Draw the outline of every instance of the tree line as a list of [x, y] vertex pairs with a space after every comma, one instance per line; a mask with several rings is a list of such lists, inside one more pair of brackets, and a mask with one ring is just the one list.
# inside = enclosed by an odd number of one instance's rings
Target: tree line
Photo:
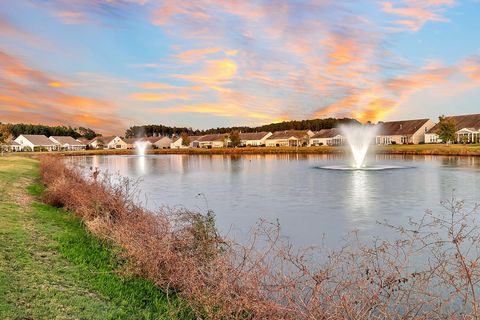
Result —
[[12, 136], [15, 138], [23, 134], [41, 135], [50, 136], [70, 136], [76, 139], [82, 137], [89, 139], [89, 140], [102, 135], [97, 133], [93, 130], [89, 128], [82, 127], [74, 128], [70, 126], [51, 126], [36, 124], [28, 124], [21, 123], [17, 124], [5, 124]]
[[183, 133], [190, 135], [194, 135], [217, 134], [230, 133], [235, 131], [242, 132], [259, 132], [263, 131], [270, 132], [290, 130], [307, 130], [318, 131], [324, 129], [330, 129], [343, 124], [359, 124], [358, 120], [347, 118], [338, 119], [334, 118], [329, 118], [325, 119], [298, 120], [275, 123], [254, 127], [243, 126], [227, 127], [220, 127], [203, 130], [194, 129], [185, 127], [172, 127], [161, 125], [151, 125], [133, 126], [126, 130], [125, 135], [126, 138], [140, 137], [147, 136], [167, 136], [180, 135]]

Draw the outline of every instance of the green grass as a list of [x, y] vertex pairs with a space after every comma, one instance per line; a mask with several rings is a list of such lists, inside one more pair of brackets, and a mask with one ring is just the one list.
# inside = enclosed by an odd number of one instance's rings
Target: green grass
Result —
[[122, 268], [122, 262], [117, 257], [115, 248], [108, 244], [99, 240], [87, 232], [79, 219], [65, 211], [40, 203], [37, 198], [42, 194], [42, 186], [35, 182], [38, 176], [38, 162], [32, 159], [16, 157], [1, 157], [0, 165], [0, 319], [185, 319], [192, 318], [187, 309], [174, 296], [169, 303], [166, 296], [150, 282], [136, 277], [126, 276], [119, 272]]

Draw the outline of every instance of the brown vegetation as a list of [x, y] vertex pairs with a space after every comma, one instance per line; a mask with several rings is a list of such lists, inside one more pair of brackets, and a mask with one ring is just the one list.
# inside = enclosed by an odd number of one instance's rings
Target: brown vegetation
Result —
[[166, 292], [175, 292], [186, 300], [199, 319], [478, 319], [478, 287], [480, 279], [480, 232], [474, 211], [465, 210], [462, 203], [454, 200], [445, 203], [446, 215], [427, 212], [421, 221], [412, 221], [406, 228], [384, 225], [396, 232], [398, 241], [378, 240], [374, 245], [365, 246], [352, 239], [342, 250], [334, 252], [326, 251], [319, 253], [312, 249], [298, 250], [281, 239], [278, 225], [262, 222], [253, 234], [250, 245], [241, 245], [222, 239], [215, 228], [212, 213], [202, 214], [182, 210], [150, 212], [136, 205], [136, 185], [126, 180], [114, 183], [96, 172], [88, 180], [77, 170], [67, 168], [59, 158], [46, 157], [41, 160], [42, 179], [46, 186], [45, 200], [51, 204], [64, 207], [82, 218], [89, 230], [100, 237], [116, 244], [122, 249], [121, 256], [129, 260], [129, 271], [150, 279]]

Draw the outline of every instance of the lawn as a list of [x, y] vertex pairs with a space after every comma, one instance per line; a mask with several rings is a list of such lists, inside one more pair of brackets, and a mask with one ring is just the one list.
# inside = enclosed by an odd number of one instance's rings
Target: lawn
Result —
[[12, 156], [0, 158], [0, 319], [181, 319], [190, 318], [187, 309], [181, 306], [178, 299], [166, 296], [151, 283], [145, 280], [126, 275], [122, 270], [122, 263], [117, 257], [115, 248], [100, 241], [85, 231], [80, 220], [67, 212], [41, 203], [42, 186], [37, 184], [38, 172], [38, 162], [33, 159]]

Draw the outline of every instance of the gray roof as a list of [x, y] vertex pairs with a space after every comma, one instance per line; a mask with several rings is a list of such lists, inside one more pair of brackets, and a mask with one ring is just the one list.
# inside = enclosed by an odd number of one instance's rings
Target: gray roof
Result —
[[241, 140], [260, 140], [262, 139], [270, 133], [268, 132], [254, 132], [250, 133], [240, 133], [239, 135]]
[[[454, 121], [457, 130], [460, 130], [464, 128], [475, 128], [476, 130], [480, 129], [480, 114], [471, 114], [473, 115], [469, 115], [451, 116], [445, 118]], [[438, 123], [431, 129], [430, 129], [428, 133], [435, 133], [439, 130], [440, 123]]]
[[56, 145], [54, 142], [49, 139], [44, 135], [20, 135], [22, 136], [32, 143], [33, 145], [38, 146], [52, 146]]
[[84, 146], [85, 144], [74, 139], [73, 137], [69, 136], [52, 136], [49, 138], [52, 138], [62, 145], [66, 145], [67, 144], [73, 146]]
[[323, 138], [332, 138], [336, 136], [341, 135], [341, 133], [340, 129], [336, 128], [331, 128], [333, 129], [323, 129], [315, 133], [311, 138], [311, 139], [318, 138], [316, 139]]
[[386, 136], [403, 135], [412, 135], [416, 133], [420, 129], [430, 120], [428, 119], [417, 119], [413, 120], [396, 121], [388, 122], [383, 122], [378, 124], [379, 130], [378, 135]]
[[294, 137], [298, 139], [309, 138], [308, 130], [287, 130], [285, 131], [278, 131], [274, 132], [271, 136], [267, 138], [267, 140], [282, 139], [288, 139], [292, 137]]
[[203, 142], [212, 141], [224, 141], [226, 137], [227, 139], [229, 136], [229, 134], [226, 133], [222, 134], [208, 134], [200, 137], [196, 140], [195, 141]]

